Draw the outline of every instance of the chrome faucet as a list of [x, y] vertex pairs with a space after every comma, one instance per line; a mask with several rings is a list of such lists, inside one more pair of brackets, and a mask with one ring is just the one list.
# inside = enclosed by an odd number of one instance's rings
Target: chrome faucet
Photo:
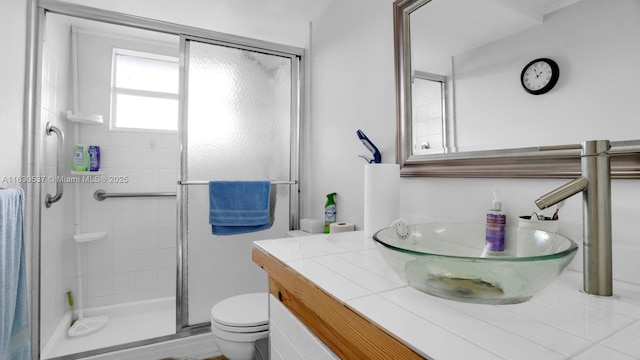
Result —
[[612, 256], [610, 162], [609, 155], [610, 144], [608, 140], [593, 140], [584, 142], [580, 145], [572, 145], [565, 147], [557, 147], [541, 148], [541, 150], [550, 150], [574, 148], [581, 148], [581, 177], [574, 180], [540, 197], [535, 202], [539, 209], [545, 209], [579, 192], [583, 192], [583, 288], [586, 293], [595, 295], [612, 296]]

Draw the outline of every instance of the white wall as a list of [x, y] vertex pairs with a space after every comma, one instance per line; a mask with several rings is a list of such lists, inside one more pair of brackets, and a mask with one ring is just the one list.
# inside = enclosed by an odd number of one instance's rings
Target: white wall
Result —
[[[292, 19], [289, 15], [290, 11], [284, 12], [280, 5], [287, 5], [291, 7], [309, 6], [313, 7], [320, 6], [326, 1], [316, 1], [317, 4], [307, 2], [299, 4], [294, 1], [277, 1], [193, 0], [186, 1], [156, 0], [131, 1], [126, 0], [65, 0], [67, 2], [154, 19], [210, 30], [298, 47], [305, 47], [308, 43], [308, 21], [304, 19]], [[297, 9], [299, 14], [305, 14], [305, 9]]]
[[360, 154], [370, 154], [357, 137], [356, 131], [361, 128], [382, 153], [382, 162], [395, 163], [395, 126], [392, 7], [392, 0], [341, 0], [333, 2], [325, 12], [312, 23], [310, 91], [311, 117], [308, 127], [310, 138], [305, 150], [309, 152], [309, 190], [308, 201], [303, 206], [302, 218], [308, 217], [322, 219], [327, 194], [336, 192], [337, 220], [351, 222], [363, 228], [363, 192], [365, 159], [359, 158]]
[[[640, 105], [637, 101], [637, 80], [640, 76], [640, 47], [636, 44], [640, 29], [640, 2], [633, 0], [618, 0], [615, 4], [594, 0], [584, 0], [546, 16], [542, 24], [455, 57], [455, 98], [458, 148], [484, 149], [498, 143], [504, 148], [577, 143], [587, 139], [629, 140], [640, 135], [640, 122], [632, 121], [640, 111]], [[532, 60], [541, 57], [548, 57], [555, 60], [560, 68], [560, 77], [557, 85], [548, 94], [533, 96], [523, 91], [518, 77], [524, 66]], [[506, 134], [522, 134], [518, 136], [506, 136]]]
[[[0, 89], [0, 154], [3, 154], [0, 163], [0, 177], [26, 175], [22, 168], [23, 158], [23, 148], [24, 124], [26, 120], [24, 111], [25, 81], [27, 66], [27, 10], [29, 1], [19, 0], [0, 1], [0, 32], [11, 36], [5, 36], [3, 47], [12, 51], [4, 51], [0, 59], [0, 78], [2, 82]], [[27, 276], [28, 299], [32, 300], [31, 281], [33, 259], [31, 241], [33, 235], [32, 210], [28, 205], [32, 202], [33, 194], [27, 191], [26, 195], [25, 224], [25, 252]], [[18, 184], [6, 182], [1, 182], [0, 187], [10, 187]]]
[[[11, 34], [11, 36], [5, 36], [3, 46], [5, 50], [0, 58], [0, 78], [2, 82], [0, 89], [0, 154], [4, 154], [0, 166], [0, 176], [17, 176], [22, 175], [22, 151], [24, 88], [26, 65], [27, 19], [27, 1], [21, 0], [8, 0], [0, 2], [0, 31], [4, 34]], [[10, 183], [0, 183], [0, 187], [9, 187]]]
[[[356, 129], [361, 128], [382, 151], [383, 162], [395, 162], [395, 119], [392, 0], [341, 0], [335, 2], [322, 14], [313, 21], [312, 42], [310, 152], [310, 201], [305, 205], [302, 217], [322, 218], [326, 193], [337, 191], [338, 220], [354, 222], [361, 230], [363, 225], [363, 161], [355, 156], [366, 151], [355, 136]], [[413, 222], [439, 220], [483, 222], [491, 201], [493, 188], [497, 189], [511, 225], [516, 223], [517, 216], [529, 214], [536, 209], [534, 199], [562, 184], [566, 180], [403, 178], [401, 182], [401, 216]], [[640, 256], [640, 244], [637, 240], [635, 223], [640, 216], [640, 206], [637, 180], [614, 180], [612, 184], [613, 207], [614, 278], [640, 284], [640, 266], [637, 261]], [[571, 197], [559, 213], [562, 223], [561, 232], [575, 239], [582, 239], [581, 196]], [[581, 255], [577, 255], [572, 265], [573, 269], [581, 269]], [[629, 134], [629, 138], [639, 138], [638, 134]]]

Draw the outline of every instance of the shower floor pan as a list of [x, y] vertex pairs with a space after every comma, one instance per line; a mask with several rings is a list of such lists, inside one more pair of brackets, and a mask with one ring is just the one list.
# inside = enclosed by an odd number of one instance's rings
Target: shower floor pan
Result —
[[76, 337], [69, 337], [66, 332], [69, 327], [71, 314], [67, 311], [41, 353], [41, 359], [49, 359], [62, 356], [143, 340], [174, 334], [176, 326], [175, 300], [174, 296], [165, 298], [134, 302], [95, 308], [84, 309], [84, 317], [101, 316], [105, 315], [109, 317], [107, 324], [96, 332], [87, 335]]

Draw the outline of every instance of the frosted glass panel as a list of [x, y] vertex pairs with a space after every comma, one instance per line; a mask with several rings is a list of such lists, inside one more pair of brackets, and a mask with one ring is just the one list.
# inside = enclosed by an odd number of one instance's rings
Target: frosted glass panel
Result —
[[[187, 180], [289, 180], [291, 156], [292, 60], [288, 58], [222, 46], [190, 41], [188, 45], [187, 134]], [[188, 287], [189, 325], [208, 322], [211, 307], [218, 301], [231, 296], [249, 292], [268, 291], [266, 275], [251, 260], [252, 241], [256, 240], [283, 237], [289, 228], [289, 185], [272, 186], [272, 192], [276, 191], [275, 220], [271, 229], [242, 235], [222, 236], [212, 235], [208, 219], [208, 186], [187, 186], [187, 215]]]

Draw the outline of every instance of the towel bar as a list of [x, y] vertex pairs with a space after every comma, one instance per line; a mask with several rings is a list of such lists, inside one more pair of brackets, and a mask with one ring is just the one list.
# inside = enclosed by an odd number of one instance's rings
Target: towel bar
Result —
[[158, 192], [136, 193], [108, 193], [104, 190], [100, 189], [94, 192], [94, 198], [99, 201], [102, 201], [108, 198], [118, 198], [139, 197], [175, 197], [177, 193], [173, 192]]
[[[178, 180], [178, 185], [208, 185], [210, 181], [186, 181]], [[297, 184], [297, 180], [290, 181], [286, 181], [282, 180], [280, 181], [271, 181], [271, 184], [278, 185], [284, 184], [287, 185], [293, 185]]]

